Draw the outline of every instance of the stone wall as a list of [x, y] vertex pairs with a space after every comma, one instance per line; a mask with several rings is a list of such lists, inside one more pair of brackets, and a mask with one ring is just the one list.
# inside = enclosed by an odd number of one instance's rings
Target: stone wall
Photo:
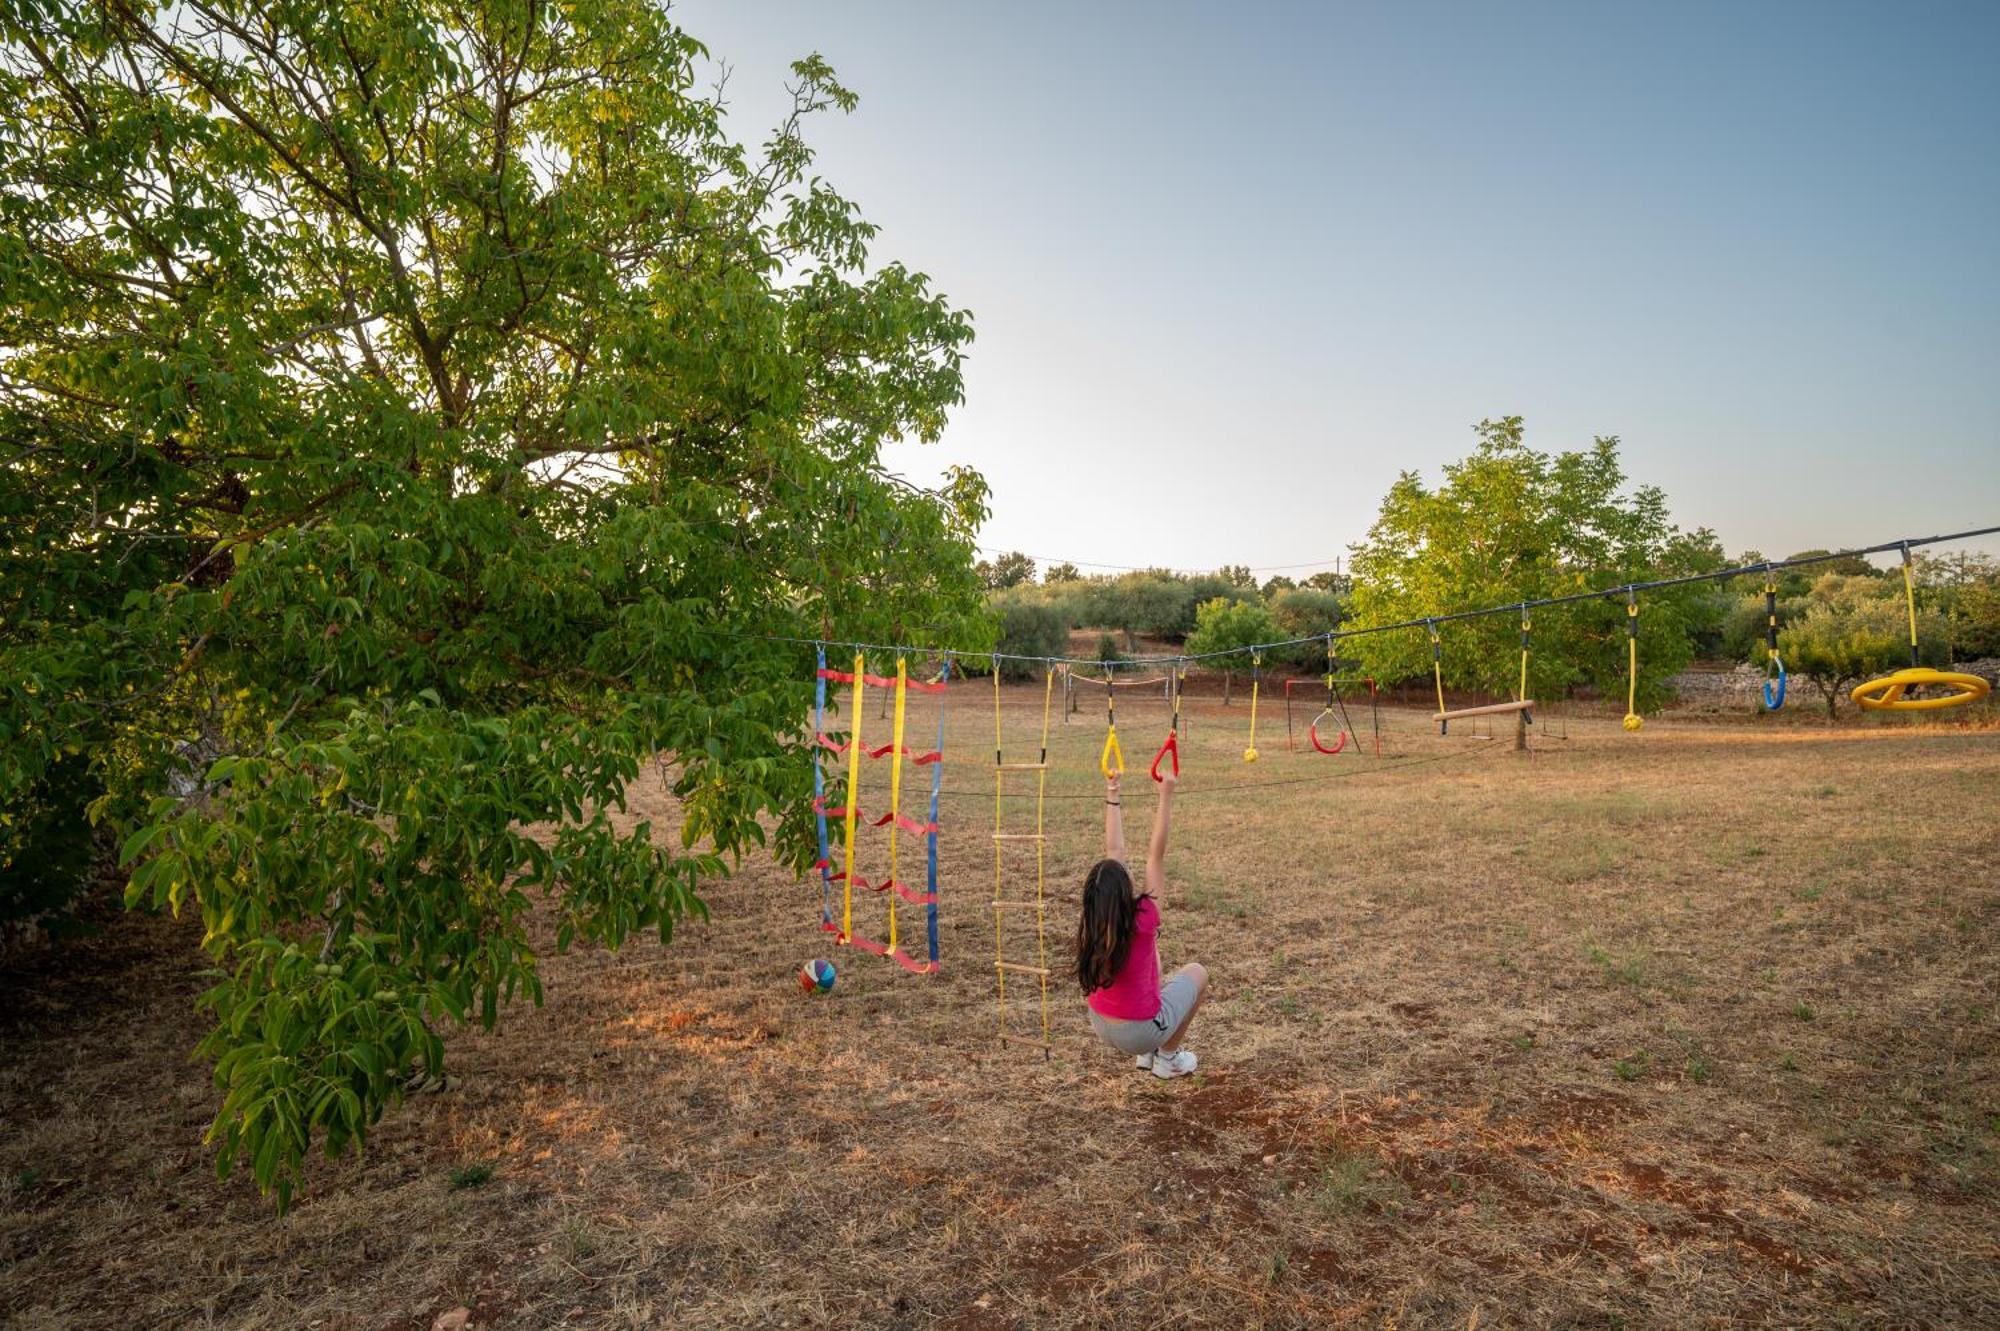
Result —
[[[1765, 676], [1762, 668], [1742, 665], [1729, 668], [1712, 666], [1682, 671], [1672, 679], [1678, 706], [1697, 711], [1757, 710], [1761, 704], [1761, 692]], [[1978, 675], [2000, 688], [2000, 657], [1955, 663], [1951, 670]], [[1804, 679], [1793, 679], [1788, 687], [1787, 705], [1809, 702], [1824, 709], [1824, 700], [1815, 687]]]

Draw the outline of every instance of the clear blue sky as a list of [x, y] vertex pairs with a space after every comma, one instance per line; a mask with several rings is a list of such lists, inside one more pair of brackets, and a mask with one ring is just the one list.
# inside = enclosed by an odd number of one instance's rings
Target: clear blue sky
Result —
[[817, 123], [818, 170], [883, 228], [876, 255], [909, 263], [977, 318], [965, 403], [939, 445], [893, 449], [891, 464], [922, 481], [958, 461], [980, 468], [996, 491], [983, 544], [1115, 565], [1274, 566], [1332, 559], [1363, 534], [1398, 470], [1438, 471], [1470, 448], [1480, 417], [1523, 414], [1532, 445], [1553, 451], [1617, 433], [1632, 477], [1663, 486], [1681, 524], [1713, 526], [1730, 552], [1847, 545], [2000, 523], [2000, 3], [1899, 5], [1188, 5], [688, 0], [677, 19], [726, 63], [735, 132], [755, 143], [778, 118], [789, 60], [818, 50], [862, 99], [857, 113]]

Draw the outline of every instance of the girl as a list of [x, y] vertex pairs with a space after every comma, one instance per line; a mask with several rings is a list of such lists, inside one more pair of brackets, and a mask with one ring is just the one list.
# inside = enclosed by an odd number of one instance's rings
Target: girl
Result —
[[1136, 1056], [1136, 1066], [1164, 1079], [1187, 1075], [1198, 1066], [1194, 1052], [1181, 1048], [1182, 1039], [1205, 993], [1207, 974], [1202, 965], [1189, 963], [1163, 982], [1156, 947], [1160, 898], [1165, 891], [1164, 862], [1176, 777], [1164, 775], [1146, 866], [1146, 893], [1135, 895], [1132, 877], [1124, 861], [1119, 776], [1107, 776], [1105, 858], [1093, 865], [1086, 878], [1076, 947], [1078, 979], [1086, 995], [1092, 1026], [1109, 1045]]

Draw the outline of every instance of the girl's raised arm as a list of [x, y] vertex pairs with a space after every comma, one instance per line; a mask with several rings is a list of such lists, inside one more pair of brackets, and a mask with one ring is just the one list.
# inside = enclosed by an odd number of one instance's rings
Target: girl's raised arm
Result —
[[1161, 790], [1151, 837], [1146, 872], [1146, 890], [1157, 899], [1164, 895], [1164, 864], [1170, 828], [1172, 803], [1177, 783], [1177, 776], [1164, 772], [1161, 776]]
[[1120, 788], [1120, 776], [1114, 773], [1106, 777], [1105, 857], [1124, 863], [1126, 856], [1122, 827]]

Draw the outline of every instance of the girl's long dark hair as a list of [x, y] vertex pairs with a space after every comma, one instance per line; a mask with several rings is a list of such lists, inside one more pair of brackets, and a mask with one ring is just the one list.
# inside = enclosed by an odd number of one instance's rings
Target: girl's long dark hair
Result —
[[1093, 865], [1086, 876], [1076, 943], [1077, 977], [1085, 995], [1111, 985], [1129, 956], [1139, 900], [1128, 868], [1118, 860], [1106, 858]]

